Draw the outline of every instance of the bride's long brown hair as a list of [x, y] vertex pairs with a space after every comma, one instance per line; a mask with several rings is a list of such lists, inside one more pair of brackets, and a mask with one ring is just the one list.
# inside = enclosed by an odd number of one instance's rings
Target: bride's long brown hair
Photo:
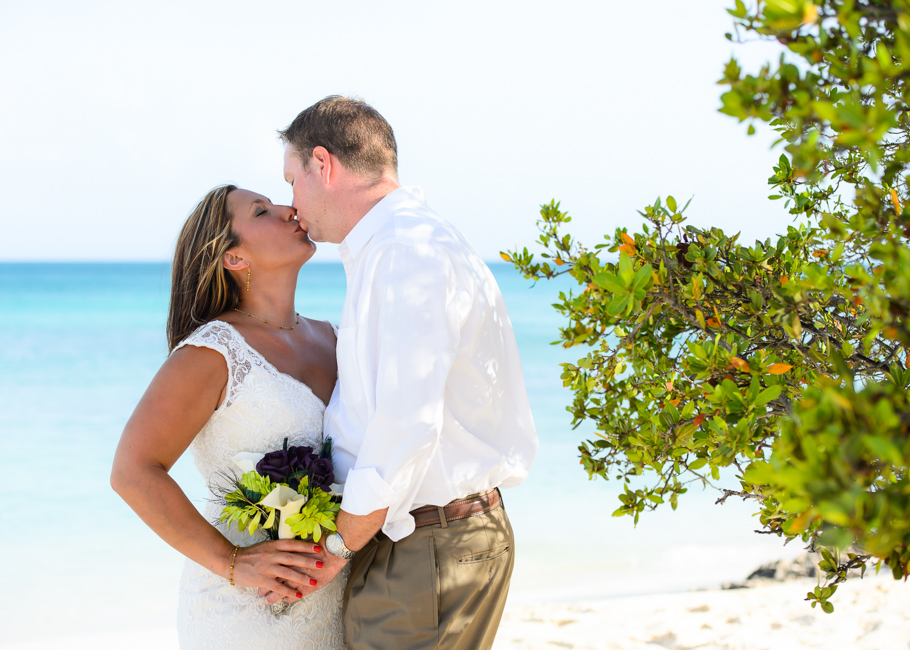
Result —
[[172, 267], [171, 296], [167, 325], [167, 332], [169, 352], [201, 325], [239, 304], [240, 288], [235, 280], [223, 265], [225, 251], [240, 244], [240, 239], [231, 226], [232, 216], [227, 207], [227, 197], [237, 186], [225, 185], [213, 189], [202, 199], [187, 219], [178, 238]]

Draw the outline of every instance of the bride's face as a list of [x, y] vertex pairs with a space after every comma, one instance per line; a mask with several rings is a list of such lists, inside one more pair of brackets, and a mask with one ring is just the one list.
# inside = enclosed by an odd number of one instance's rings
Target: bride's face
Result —
[[258, 270], [280, 269], [289, 266], [299, 267], [313, 256], [316, 246], [309, 238], [307, 232], [300, 227], [294, 208], [289, 206], [275, 205], [266, 197], [247, 190], [237, 189], [228, 194], [228, 208], [232, 216], [232, 227], [240, 238], [241, 244], [227, 252]]

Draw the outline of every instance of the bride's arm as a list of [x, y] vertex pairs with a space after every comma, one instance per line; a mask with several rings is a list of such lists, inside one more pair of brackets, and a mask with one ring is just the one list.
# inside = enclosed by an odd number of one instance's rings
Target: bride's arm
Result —
[[[188, 346], [174, 352], [163, 365], [152, 381], [126, 425], [115, 455], [111, 479], [111, 486], [161, 538], [187, 557], [224, 578], [228, 578], [234, 546], [198, 512], [168, 472], [222, 401], [227, 380], [227, 369], [224, 359], [217, 351]], [[294, 597], [301, 586], [309, 586], [310, 578], [301, 572], [315, 568], [316, 560], [299, 553], [313, 553], [315, 545], [296, 540], [280, 540], [241, 548], [234, 559], [233, 580], [239, 586], [267, 588], [284, 596]]]

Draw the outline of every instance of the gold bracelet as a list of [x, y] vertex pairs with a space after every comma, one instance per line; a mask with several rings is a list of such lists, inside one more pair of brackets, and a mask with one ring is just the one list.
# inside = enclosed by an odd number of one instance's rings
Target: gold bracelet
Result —
[[231, 560], [229, 578], [229, 582], [231, 586], [235, 586], [233, 579], [233, 573], [235, 560], [239, 547], [235, 545], [232, 553]]

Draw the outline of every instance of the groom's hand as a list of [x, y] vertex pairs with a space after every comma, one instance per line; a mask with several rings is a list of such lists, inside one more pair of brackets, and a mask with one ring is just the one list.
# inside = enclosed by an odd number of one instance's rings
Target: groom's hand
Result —
[[[308, 584], [296, 587], [301, 596], [305, 596], [315, 592], [332, 582], [335, 577], [348, 562], [329, 553], [323, 548], [316, 546], [321, 550], [317, 552], [304, 554], [314, 562], [314, 568], [305, 570], [309, 579]], [[260, 588], [258, 593], [265, 598], [267, 604], [272, 604], [283, 598], [290, 603], [296, 602], [298, 598], [294, 596], [286, 596], [283, 592]]]

